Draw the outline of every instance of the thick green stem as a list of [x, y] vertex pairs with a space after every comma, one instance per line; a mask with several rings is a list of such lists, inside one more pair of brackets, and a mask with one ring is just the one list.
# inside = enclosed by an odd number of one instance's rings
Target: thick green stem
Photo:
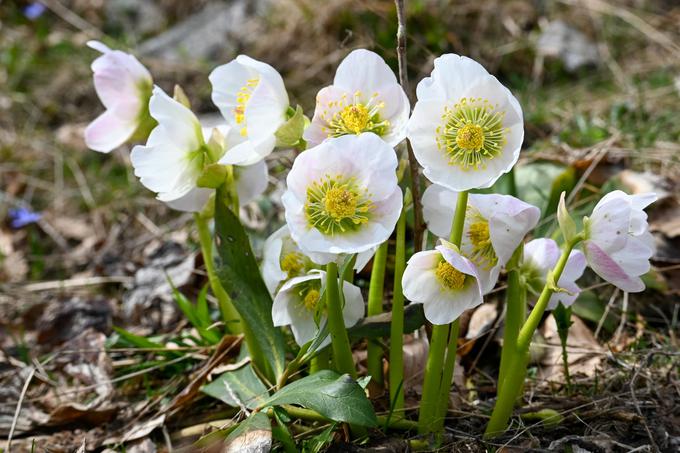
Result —
[[[421, 434], [438, 430], [436, 422], [439, 417], [439, 401], [442, 397], [442, 383], [445, 354], [450, 330], [449, 325], [435, 325], [433, 327], [429, 353], [426, 365], [419, 419], [419, 430]], [[456, 208], [452, 222], [450, 237], [450, 242], [459, 247], [462, 239], [468, 196], [468, 192], [459, 192]], [[453, 362], [450, 366], [452, 376], [455, 363], [455, 347], [453, 353], [448, 355], [448, 360]], [[446, 396], [447, 400], [449, 387], [446, 384]], [[454, 345], [456, 344], [458, 332], [456, 328], [456, 338]]]
[[451, 325], [450, 329], [448, 346], [447, 347], [447, 353], [444, 366], [440, 391], [440, 395], [436, 417], [437, 432], [441, 431], [443, 428], [448, 407], [449, 399], [450, 385], [452, 381], [455, 365], [455, 361], [457, 353], [457, 342], [459, 334], [459, 319], [456, 319]]
[[390, 334], [389, 379], [390, 400], [393, 411], [398, 411], [404, 408], [403, 374], [404, 372], [403, 361], [403, 338], [404, 316], [404, 300], [402, 284], [402, 279], [406, 264], [405, 235], [406, 225], [405, 210], [403, 208], [396, 227], [396, 241], [395, 262], [392, 307], [392, 317]]
[[198, 231], [200, 244], [206, 270], [210, 286], [214, 294], [217, 299], [222, 318], [228, 332], [237, 334], [243, 331], [239, 314], [233, 305], [230, 297], [221, 284], [214, 268], [213, 253], [213, 242], [208, 222], [200, 213], [196, 213], [194, 217]]
[[[378, 315], [383, 312], [383, 292], [388, 242], [384, 241], [378, 248], [374, 256], [369, 289], [367, 309], [368, 316]], [[382, 348], [378, 343], [374, 342], [369, 339], [367, 347], [367, 370], [374, 384], [381, 388], [383, 385], [383, 368], [382, 359], [383, 353]]]
[[506, 267], [509, 270], [508, 275], [508, 287], [506, 291], [506, 310], [504, 330], [503, 347], [501, 353], [500, 367], [497, 388], [501, 388], [502, 383], [507, 371], [511, 357], [515, 350], [517, 339], [521, 325], [524, 321], [524, 317], [525, 309], [522, 305], [522, 298], [521, 294], [524, 290], [523, 286], [520, 279], [520, 273], [519, 266], [522, 262], [523, 248], [523, 244], [520, 244], [509, 261]]
[[318, 352], [310, 361], [309, 369], [309, 373], [312, 374], [325, 369], [328, 369], [330, 360], [330, 349], [327, 347]]
[[548, 274], [547, 281], [536, 304], [519, 332], [515, 349], [510, 359], [504, 379], [499, 389], [496, 403], [484, 435], [486, 439], [494, 437], [505, 431], [516, 400], [523, 385], [527, 365], [526, 358], [528, 354], [531, 340], [552, 295], [558, 289], [556, 283], [561, 276], [573, 247], [582, 240], [582, 236], [578, 236], [565, 244], [561, 255], [554, 269]]
[[432, 329], [430, 348], [425, 369], [425, 375], [423, 385], [423, 391], [419, 411], [418, 429], [420, 434], [425, 434], [434, 430], [434, 420], [436, 411], [438, 407], [437, 401], [441, 382], [441, 377], [449, 329], [449, 325], [434, 325]]
[[338, 268], [335, 262], [327, 263], [326, 272], [326, 299], [328, 318], [328, 324], [331, 337], [333, 355], [333, 359], [335, 370], [341, 373], [347, 373], [353, 378], [357, 377], [347, 332], [344, 323], [342, 308], [340, 298], [338, 282]]

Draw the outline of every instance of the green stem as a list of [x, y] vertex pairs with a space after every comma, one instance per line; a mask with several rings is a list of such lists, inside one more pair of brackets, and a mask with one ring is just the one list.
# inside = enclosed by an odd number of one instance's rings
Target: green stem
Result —
[[525, 309], [522, 305], [521, 294], [524, 289], [520, 279], [520, 272], [519, 267], [522, 261], [523, 249], [523, 244], [520, 245], [513, 254], [506, 267], [509, 270], [508, 275], [508, 287], [506, 293], [506, 310], [503, 343], [497, 388], [501, 388], [502, 383], [505, 376], [513, 353], [516, 347], [517, 338], [521, 326], [524, 321], [524, 315]]
[[488, 425], [484, 434], [485, 438], [492, 438], [505, 431], [515, 403], [523, 384], [527, 365], [526, 359], [532, 337], [543, 315], [552, 294], [558, 289], [556, 283], [559, 279], [565, 267], [572, 249], [576, 244], [582, 240], [582, 236], [576, 236], [573, 240], [565, 244], [561, 255], [554, 269], [548, 273], [547, 281], [540, 295], [538, 300], [518, 334], [516, 346], [510, 359], [504, 379], [499, 389], [497, 400]]
[[217, 299], [222, 318], [228, 332], [235, 334], [242, 333], [242, 326], [239, 314], [235, 308], [228, 293], [223, 288], [215, 271], [213, 257], [213, 242], [209, 227], [208, 220], [197, 212], [194, 216], [199, 236], [199, 240], [202, 253], [210, 286], [214, 294]]
[[440, 391], [440, 395], [436, 417], [437, 432], [441, 431], [443, 428], [448, 407], [449, 399], [450, 386], [453, 376], [455, 365], [455, 361], [457, 353], [457, 342], [459, 334], [459, 319], [456, 319], [451, 325], [450, 329], [448, 346], [447, 347], [447, 353], [444, 366]]
[[[368, 316], [378, 315], [383, 312], [383, 292], [386, 262], [388, 245], [388, 241], [384, 241], [378, 248], [374, 256], [369, 289], [367, 308], [367, 312]], [[369, 340], [367, 346], [367, 371], [370, 376], [373, 383], [378, 385], [380, 389], [383, 385], [383, 368], [382, 359], [383, 353], [382, 348], [377, 342]]]
[[449, 330], [449, 325], [434, 325], [432, 329], [430, 348], [425, 368], [425, 375], [423, 385], [423, 391], [419, 411], [418, 429], [420, 434], [425, 434], [434, 430], [434, 417], [438, 406], [437, 401], [439, 394], [441, 379], [441, 375]]
[[338, 281], [338, 268], [335, 262], [327, 263], [326, 270], [326, 300], [328, 316], [328, 324], [331, 337], [334, 367], [337, 372], [350, 374], [352, 378], [356, 379], [357, 374], [355, 368], [347, 332], [345, 327], [340, 299]]
[[327, 347], [318, 352], [310, 361], [309, 374], [313, 374], [324, 369], [328, 369], [330, 360], [330, 349]]
[[[436, 422], [438, 417], [439, 400], [442, 396], [442, 383], [445, 354], [450, 330], [449, 325], [434, 325], [432, 331], [430, 350], [426, 364], [425, 373], [419, 418], [419, 432], [423, 434], [437, 430]], [[468, 196], [468, 192], [459, 192], [449, 240], [456, 246], [460, 246], [462, 239]], [[447, 360], [454, 362], [450, 366], [452, 376], [455, 363], [455, 347], [453, 353], [448, 355]], [[449, 386], [446, 386], [447, 399]]]
[[404, 408], [403, 374], [404, 372], [403, 361], [403, 338], [404, 316], [404, 300], [402, 284], [402, 279], [406, 263], [405, 236], [406, 225], [405, 210], [403, 208], [396, 227], [396, 241], [395, 262], [392, 307], [392, 318], [390, 334], [389, 379], [390, 399], [393, 410], [398, 411]]

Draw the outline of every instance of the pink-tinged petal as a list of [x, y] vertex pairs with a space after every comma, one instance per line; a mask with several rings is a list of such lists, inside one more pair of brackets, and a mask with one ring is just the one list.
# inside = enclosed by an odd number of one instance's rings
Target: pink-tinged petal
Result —
[[608, 255], [597, 244], [592, 241], [585, 242], [585, 255], [592, 270], [605, 280], [624, 291], [631, 292], [638, 292], [643, 291], [645, 287], [641, 279], [636, 276], [630, 276]]
[[[126, 142], [133, 134], [138, 126], [136, 121], [118, 115], [117, 109], [111, 109], [103, 113], [87, 126], [84, 133], [85, 142], [90, 149], [101, 152], [107, 153], [120, 146]], [[124, 109], [124, 106], [119, 107]]]
[[579, 287], [575, 283], [571, 282], [563, 282], [561, 280], [558, 286], [565, 291], [562, 291], [554, 293], [549, 300], [547, 310], [554, 310], [560, 302], [566, 307], [570, 306], [574, 303], [581, 291]]
[[393, 72], [380, 56], [373, 52], [363, 49], [358, 49], [351, 52], [340, 64], [337, 69], [333, 84], [351, 92], [358, 91], [370, 94], [379, 90], [383, 87], [397, 83], [397, 79]]

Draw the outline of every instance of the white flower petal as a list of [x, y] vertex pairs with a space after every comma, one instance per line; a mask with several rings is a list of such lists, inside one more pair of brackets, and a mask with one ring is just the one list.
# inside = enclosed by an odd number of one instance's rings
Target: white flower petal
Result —
[[210, 196], [214, 192], [212, 189], [193, 187], [186, 194], [179, 198], [173, 200], [165, 201], [166, 204], [173, 209], [186, 212], [198, 212], [203, 209]]
[[240, 205], [246, 205], [260, 196], [266, 189], [268, 185], [268, 169], [265, 161], [262, 160], [250, 166], [235, 166], [234, 170], [236, 182], [236, 188]]
[[156, 86], [149, 103], [149, 107], [151, 115], [165, 130], [165, 132], [176, 146], [188, 152], [198, 150], [202, 143], [203, 139], [202, 129], [198, 120], [194, 114], [187, 108], [167, 95], [163, 90]]
[[131, 106], [122, 102], [117, 106], [106, 111], [89, 124], [85, 130], [84, 135], [85, 141], [89, 149], [101, 152], [107, 153], [117, 148], [126, 142], [134, 133], [138, 126], [133, 114], [131, 120], [128, 114]]
[[397, 79], [393, 72], [380, 56], [374, 52], [363, 49], [358, 49], [351, 52], [338, 66], [334, 80], [334, 85], [338, 86], [351, 92], [357, 91], [372, 92], [379, 91], [382, 87], [397, 84]]

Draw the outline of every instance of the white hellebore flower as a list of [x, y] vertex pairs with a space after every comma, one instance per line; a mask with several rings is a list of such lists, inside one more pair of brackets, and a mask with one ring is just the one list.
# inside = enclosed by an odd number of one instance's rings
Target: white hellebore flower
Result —
[[[535, 227], [540, 217], [539, 209], [512, 196], [495, 194], [469, 194], [461, 247], [461, 252], [477, 266], [484, 294], [492, 290], [497, 281], [501, 269], [508, 261], [527, 233]], [[441, 238], [448, 238], [457, 203], [458, 194], [434, 183], [427, 188], [422, 198], [424, 218], [431, 232]]]
[[158, 194], [157, 199], [166, 203], [173, 209], [196, 212], [202, 209], [213, 190], [197, 187], [197, 181], [203, 170], [206, 157], [206, 144], [200, 124], [196, 117], [188, 108], [171, 98], [160, 87], [154, 87], [149, 106], [151, 115], [158, 123], [151, 133], [146, 144], [135, 146], [131, 153], [131, 160], [136, 174], [144, 186]]
[[[287, 190], [282, 198], [286, 219], [292, 238], [306, 254], [351, 254], [364, 252], [382, 243], [391, 235], [402, 208], [402, 195], [396, 177], [397, 159], [392, 148], [375, 134], [365, 133], [358, 136], [348, 135], [326, 141], [304, 152], [297, 157], [287, 178]], [[315, 255], [313, 260], [319, 260], [324, 257]]]
[[333, 84], [320, 90], [317, 95], [315, 112], [310, 125], [305, 131], [303, 137], [313, 147], [328, 138], [352, 134], [356, 135], [366, 132], [372, 132], [380, 136], [391, 146], [395, 146], [405, 138], [410, 108], [409, 100], [390, 68], [380, 56], [373, 52], [363, 49], [359, 49], [350, 53], [338, 66]]
[[84, 135], [87, 146], [96, 151], [108, 153], [129, 140], [140, 127], [148, 126], [148, 101], [150, 97], [153, 84], [151, 75], [145, 67], [132, 55], [118, 50], [112, 50], [102, 43], [97, 41], [89, 41], [86, 45], [104, 54], [94, 60], [91, 65], [96, 93], [107, 110], [87, 126]]
[[[300, 249], [292, 238], [288, 226], [284, 225], [268, 237], [264, 244], [262, 270], [264, 281], [270, 293], [275, 294], [281, 283], [298, 276], [305, 275], [309, 270], [317, 268], [322, 263], [327, 263], [334, 260], [335, 256], [331, 254], [316, 253], [306, 254]], [[374, 254], [376, 249], [372, 248], [357, 255], [354, 267], [356, 271], [362, 270]], [[318, 265], [315, 261], [319, 261]]]
[[468, 259], [459, 253], [456, 246], [445, 241], [441, 241], [441, 245], [437, 246], [436, 250], [424, 251], [414, 254], [409, 260], [402, 279], [402, 283], [404, 295], [413, 303], [422, 303], [426, 319], [433, 324], [440, 325], [447, 324], [455, 320], [466, 310], [475, 307], [483, 302], [482, 289], [477, 273], [476, 266]]
[[275, 134], [279, 127], [285, 123], [289, 100], [282, 78], [272, 66], [240, 54], [236, 59], [213, 70], [208, 78], [213, 86], [212, 99], [231, 128], [227, 141], [232, 147], [219, 163], [228, 164], [250, 165], [259, 161], [271, 153], [276, 144]]
[[[324, 325], [327, 319], [325, 307], [320, 299], [321, 293], [321, 285], [325, 278], [325, 271], [315, 271], [307, 275], [293, 278], [285, 283], [275, 297], [272, 307], [272, 318], [275, 326], [281, 326], [290, 325], [296, 342], [301, 346], [315, 338], [320, 327]], [[344, 301], [343, 316], [345, 327], [349, 328], [356, 324], [364, 315], [364, 301], [360, 289], [351, 283], [344, 281], [343, 286]], [[321, 347], [330, 343], [330, 337], [326, 337]]]
[[624, 291], [637, 292], [644, 290], [645, 286], [639, 276], [648, 272], [650, 268], [650, 259], [654, 252], [654, 239], [648, 229], [647, 216], [643, 209], [658, 199], [655, 193], [629, 195], [619, 190], [607, 194], [597, 203], [590, 218], [584, 218], [584, 229], [585, 233], [584, 250], [589, 266], [601, 277]]
[[[538, 295], [543, 290], [548, 274], [555, 266], [561, 254], [560, 248], [554, 240], [546, 238], [537, 238], [527, 243], [524, 247], [524, 259], [520, 270], [526, 281], [529, 289], [534, 295]], [[582, 276], [586, 266], [585, 254], [578, 250], [572, 250], [557, 285], [562, 290], [554, 293], [548, 303], [547, 310], [554, 310], [560, 302], [565, 306], [569, 306], [573, 304], [581, 290], [575, 282]]]
[[523, 117], [520, 105], [510, 91], [484, 69], [480, 64], [469, 58], [453, 54], [445, 54], [435, 60], [431, 76], [424, 79], [417, 86], [417, 102], [408, 124], [407, 135], [412, 144], [415, 156], [424, 169], [425, 176], [431, 181], [457, 191], [489, 187], [503, 174], [509, 171], [518, 159], [523, 137]]

